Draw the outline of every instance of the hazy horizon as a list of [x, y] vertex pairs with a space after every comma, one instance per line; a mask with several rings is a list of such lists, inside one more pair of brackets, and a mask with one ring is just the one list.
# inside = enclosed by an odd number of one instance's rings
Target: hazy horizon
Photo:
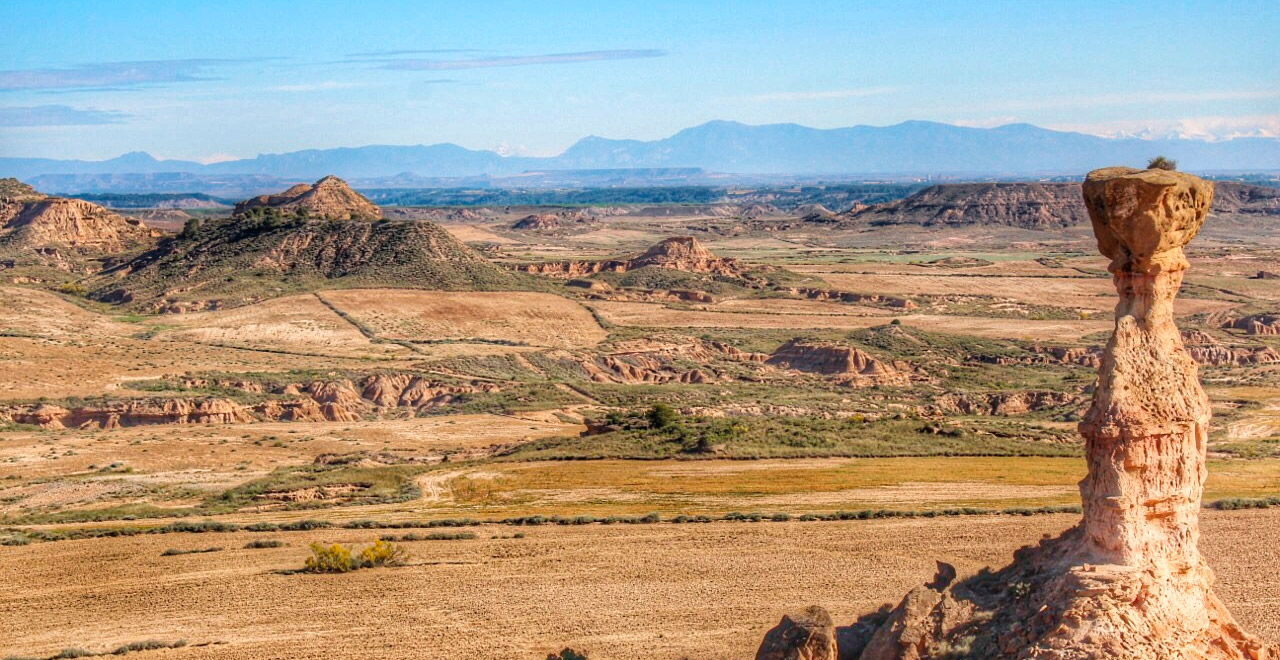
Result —
[[195, 6], [153, 2], [39, 3], [22, 0], [0, 6], [0, 17], [21, 28], [1, 47], [7, 64], [0, 78], [0, 156], [102, 159], [133, 151], [206, 162], [315, 148], [448, 143], [514, 155], [556, 155], [583, 136], [653, 140], [715, 119], [755, 124], [794, 123], [820, 128], [925, 120], [967, 126], [1021, 123], [1098, 135], [1169, 133], [1204, 139], [1280, 135], [1280, 71], [1269, 40], [1280, 25], [1280, 8], [1269, 2], [1182, 2], [1154, 10], [1103, 2], [996, 5], [964, 3], [798, 3], [779, 10], [757, 2], [722, 5], [657, 2], [639, 6], [599, 6], [579, 2], [450, 4], [367, 2], [357, 9], [336, 3], [232, 2]]

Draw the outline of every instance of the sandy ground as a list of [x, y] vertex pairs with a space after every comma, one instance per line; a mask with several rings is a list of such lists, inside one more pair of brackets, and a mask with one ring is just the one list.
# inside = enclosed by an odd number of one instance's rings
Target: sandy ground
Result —
[[[109, 393], [119, 396], [140, 396], [146, 393], [121, 387], [129, 381], [202, 371], [246, 372], [303, 369], [367, 369], [372, 365], [390, 368], [407, 364], [395, 359], [361, 359], [310, 352], [286, 352], [276, 348], [214, 345], [165, 336], [163, 329], [179, 317], [155, 317], [139, 323], [122, 322], [115, 317], [86, 310], [53, 294], [32, 289], [0, 288], [0, 399], [21, 400], [44, 396], [55, 398]], [[161, 331], [148, 338], [153, 322]], [[419, 361], [422, 355], [406, 352]], [[251, 314], [249, 308], [237, 314]]]
[[653, 303], [619, 302], [592, 302], [593, 307], [609, 322], [621, 325], [648, 327], [688, 327], [794, 329], [798, 331], [815, 328], [858, 329], [886, 324], [896, 318], [905, 324], [932, 331], [997, 338], [1056, 341], [1077, 341], [1082, 336], [1111, 329], [1112, 321], [1086, 320], [1035, 320], [913, 314], [904, 315], [856, 316], [845, 314], [782, 313], [762, 314], [756, 311], [739, 312], [731, 306], [722, 311], [690, 310], [674, 309]]
[[283, 350], [349, 357], [376, 356], [382, 357], [391, 356], [406, 357], [412, 352], [397, 344], [375, 344], [348, 321], [342, 318], [312, 293], [275, 299], [239, 308], [173, 316], [164, 320], [178, 327], [158, 334], [163, 337], [205, 343]]
[[[146, 658], [270, 659], [413, 658], [417, 659], [538, 660], [567, 645], [589, 652], [592, 660], [670, 659], [725, 660], [750, 658], [763, 634], [787, 610], [819, 603], [841, 623], [900, 597], [932, 576], [935, 559], [950, 561], [964, 573], [1007, 562], [1014, 549], [1072, 525], [1074, 515], [821, 523], [759, 523], [511, 528], [482, 527], [479, 540], [409, 542], [413, 558], [408, 566], [328, 576], [276, 573], [301, 566], [308, 541], [367, 543], [377, 535], [373, 530], [176, 535], [73, 541], [0, 548], [1, 611], [0, 654], [51, 655], [70, 645], [97, 651], [140, 639], [188, 640], [189, 648], [147, 653]], [[1205, 513], [1202, 547], [1218, 578], [1216, 590], [1246, 627], [1272, 641], [1280, 640], [1280, 571], [1280, 510]], [[285, 548], [243, 550], [246, 541], [270, 537], [285, 541]], [[165, 548], [193, 549], [223, 546], [220, 552], [161, 557]], [[517, 531], [528, 534], [524, 539], [492, 539]]]
[[548, 415], [526, 418], [479, 414], [334, 423], [324, 422], [288, 422], [187, 426], [159, 425], [121, 428], [107, 431], [12, 432], [0, 433], [0, 515], [19, 515], [62, 507], [92, 508], [131, 502], [150, 502], [170, 505], [195, 503], [194, 494], [230, 488], [284, 466], [308, 464], [324, 453], [385, 452], [403, 456], [424, 456], [446, 451], [484, 450], [489, 447], [578, 432], [581, 427], [561, 422]]
[[[980, 295], [1011, 299], [1021, 302], [1104, 312], [1114, 310], [1116, 291], [1110, 279], [1082, 277], [1041, 277], [970, 275], [948, 273], [943, 269], [920, 269], [924, 272], [883, 274], [857, 273], [819, 273], [821, 277], [837, 289], [857, 292], [896, 295]], [[1217, 311], [1233, 308], [1238, 304], [1227, 301], [1198, 299], [1181, 296], [1175, 302], [1175, 313], [1183, 315]]]
[[552, 294], [512, 292], [440, 292], [390, 289], [374, 290], [357, 290], [324, 291], [323, 297], [385, 338], [432, 341], [473, 339], [502, 340], [543, 347], [578, 348], [593, 346], [608, 336], [587, 310], [575, 302]]

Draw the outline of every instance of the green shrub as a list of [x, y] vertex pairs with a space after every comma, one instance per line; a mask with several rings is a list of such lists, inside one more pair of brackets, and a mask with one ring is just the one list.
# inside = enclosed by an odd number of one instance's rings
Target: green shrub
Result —
[[255, 540], [248, 543], [244, 546], [247, 549], [261, 549], [282, 547], [284, 543], [278, 540], [272, 539], [265, 539], [261, 540]]
[[345, 573], [357, 568], [353, 562], [353, 557], [350, 549], [338, 544], [333, 544], [327, 547], [322, 544], [313, 542], [310, 547], [313, 556], [306, 558], [304, 571], [315, 573]]
[[1177, 161], [1158, 155], [1147, 162], [1147, 169], [1157, 169], [1173, 171], [1177, 170]]
[[353, 554], [350, 548], [336, 543], [329, 546], [313, 542], [310, 547], [313, 556], [306, 559], [303, 571], [315, 573], [344, 573], [363, 568], [403, 565], [410, 556], [403, 546], [380, 539], [357, 554]]
[[359, 558], [362, 567], [399, 566], [405, 564], [408, 558], [408, 552], [401, 545], [379, 539], [360, 553]]
[[652, 429], [667, 429], [674, 425], [678, 419], [678, 415], [672, 407], [664, 403], [657, 403], [647, 411], [646, 416]]

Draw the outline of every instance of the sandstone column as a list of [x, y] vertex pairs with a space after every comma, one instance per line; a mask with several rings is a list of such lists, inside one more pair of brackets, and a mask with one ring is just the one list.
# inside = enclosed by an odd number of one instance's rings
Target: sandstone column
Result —
[[1213, 185], [1189, 174], [1118, 167], [1091, 171], [1082, 189], [1100, 251], [1111, 260], [1109, 268], [1119, 295], [1114, 332], [1104, 352], [1091, 408], [1078, 428], [1086, 440], [1088, 475], [1081, 483], [1083, 522], [1057, 538], [1017, 552], [1011, 565], [950, 585], [950, 576], [911, 592], [865, 641], [862, 660], [919, 660], [933, 658], [992, 658], [1168, 660], [1259, 660], [1278, 656], [1242, 630], [1212, 591], [1213, 573], [1198, 554], [1198, 518], [1206, 472], [1206, 448], [1210, 406], [1173, 319], [1173, 303], [1188, 264], [1182, 249], [1198, 232], [1210, 207]]
[[1213, 194], [1212, 184], [1190, 175], [1170, 171], [1109, 168], [1090, 172], [1082, 188], [1100, 251], [1112, 260], [1109, 266], [1119, 297], [1114, 332], [1104, 353], [1092, 405], [1079, 428], [1085, 439], [1089, 473], [1081, 485], [1086, 544], [1095, 562], [1124, 565], [1160, 565], [1164, 569], [1182, 573], [1198, 566], [1198, 515], [1206, 472], [1205, 459], [1210, 404], [1198, 380], [1197, 366], [1184, 348], [1173, 318], [1173, 303], [1188, 264], [1182, 249], [1200, 230]]

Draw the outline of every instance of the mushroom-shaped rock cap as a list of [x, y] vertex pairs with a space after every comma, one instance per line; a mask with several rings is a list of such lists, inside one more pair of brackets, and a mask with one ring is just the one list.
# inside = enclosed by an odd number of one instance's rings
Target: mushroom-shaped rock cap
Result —
[[1181, 270], [1188, 266], [1181, 249], [1197, 234], [1209, 209], [1214, 189], [1212, 183], [1190, 174], [1160, 169], [1141, 170], [1125, 167], [1112, 167], [1090, 171], [1083, 185], [1083, 195], [1101, 253], [1113, 259], [1109, 269], [1113, 272], [1155, 272]]

